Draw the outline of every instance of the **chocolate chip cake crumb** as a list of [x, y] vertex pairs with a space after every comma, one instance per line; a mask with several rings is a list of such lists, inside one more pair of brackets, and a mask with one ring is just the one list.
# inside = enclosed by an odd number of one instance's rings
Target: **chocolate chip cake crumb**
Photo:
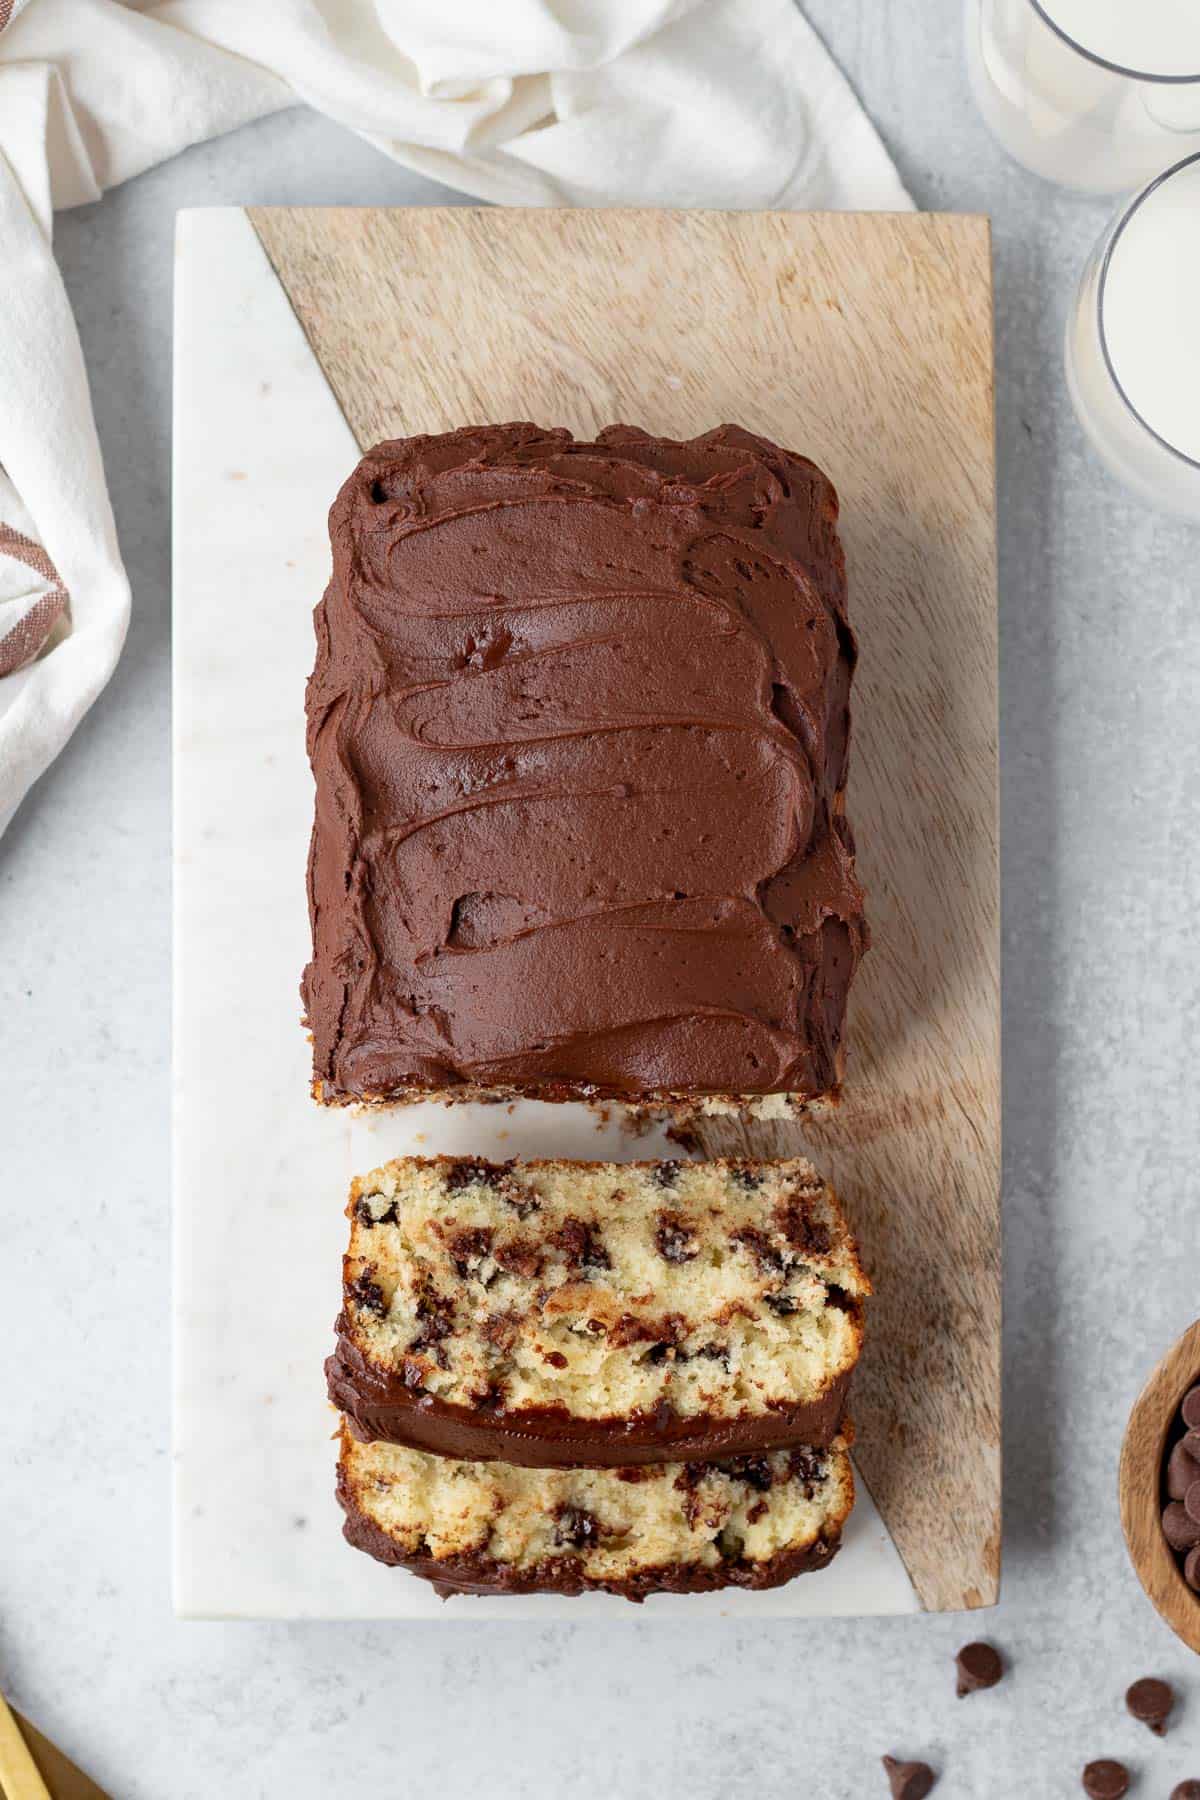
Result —
[[1130, 1783], [1129, 1771], [1121, 1762], [1111, 1759], [1099, 1759], [1087, 1764], [1082, 1773], [1082, 1787], [1090, 1800], [1121, 1800], [1128, 1791]]
[[[390, 1163], [354, 1183], [350, 1201], [351, 1231], [337, 1349], [327, 1367], [330, 1397], [353, 1421], [357, 1434], [460, 1457], [496, 1457], [536, 1467], [608, 1466], [827, 1445], [839, 1430], [863, 1332], [863, 1301], [870, 1288], [833, 1194], [802, 1158], [754, 1165], [755, 1183], [745, 1184], [746, 1159], [679, 1164], [667, 1191], [657, 1163], [514, 1162], [489, 1181], [463, 1180], [465, 1158], [412, 1159]], [[779, 1227], [780, 1208], [794, 1236], [797, 1204], [828, 1249], [802, 1258]], [[513, 1186], [537, 1201], [537, 1216], [521, 1221], [506, 1192]]]
[[956, 1658], [957, 1680], [956, 1691], [959, 1698], [975, 1692], [989, 1689], [998, 1684], [1003, 1675], [1003, 1663], [997, 1651], [991, 1645], [981, 1642], [972, 1642], [963, 1647], [958, 1653]]
[[1162, 1679], [1147, 1677], [1137, 1681], [1128, 1688], [1125, 1698], [1128, 1711], [1135, 1719], [1144, 1724], [1158, 1736], [1165, 1736], [1167, 1728], [1167, 1722], [1174, 1705], [1175, 1697], [1172, 1687]]
[[936, 1776], [928, 1764], [918, 1761], [901, 1762], [888, 1754], [881, 1759], [886, 1772], [893, 1800], [925, 1800], [935, 1786]]

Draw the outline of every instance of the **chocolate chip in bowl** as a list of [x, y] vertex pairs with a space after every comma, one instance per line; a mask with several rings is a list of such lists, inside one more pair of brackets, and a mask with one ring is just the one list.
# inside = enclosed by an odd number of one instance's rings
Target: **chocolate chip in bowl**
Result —
[[1184, 1643], [1200, 1654], [1200, 1472], [1200, 1430], [1193, 1421], [1200, 1417], [1200, 1324], [1197, 1320], [1171, 1348], [1152, 1373], [1130, 1414], [1120, 1458], [1119, 1493], [1122, 1524], [1132, 1563], [1148, 1599]]

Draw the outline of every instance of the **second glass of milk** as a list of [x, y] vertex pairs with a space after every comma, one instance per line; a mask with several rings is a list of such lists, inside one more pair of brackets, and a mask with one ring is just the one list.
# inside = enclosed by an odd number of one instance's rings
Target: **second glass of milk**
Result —
[[1032, 171], [1065, 186], [1099, 194], [1128, 191], [1200, 146], [1200, 0], [966, 0], [966, 44], [968, 73], [975, 99], [986, 122], [1009, 153]]
[[1066, 367], [1069, 390], [1084, 431], [1112, 472], [1154, 504], [1200, 521], [1200, 156], [1199, 152], [1167, 170], [1123, 208], [1097, 246], [1085, 270], [1067, 331]]

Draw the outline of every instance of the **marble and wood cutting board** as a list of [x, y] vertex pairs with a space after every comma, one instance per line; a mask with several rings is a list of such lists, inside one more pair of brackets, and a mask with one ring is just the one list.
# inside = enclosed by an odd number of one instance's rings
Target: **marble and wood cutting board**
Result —
[[[1000, 1115], [996, 608], [990, 242], [987, 220], [963, 215], [742, 214], [474, 209], [324, 210], [251, 208], [246, 214], [356, 444], [473, 422], [527, 418], [589, 434], [616, 420], [683, 437], [730, 419], [815, 458], [841, 494], [852, 620], [861, 641], [849, 799], [874, 942], [851, 996], [846, 1100], [820, 1125], [705, 1127], [704, 1150], [777, 1155], [804, 1149], [833, 1177], [861, 1237], [877, 1291], [854, 1398], [858, 1466], [926, 1610], [985, 1606], [997, 1598], [1000, 1556]], [[194, 1197], [200, 1165], [215, 1155], [197, 1119], [201, 1059], [180, 1058], [176, 1175]], [[342, 1125], [323, 1121], [320, 1145], [301, 1086], [293, 1145], [279, 1152], [285, 1175], [345, 1157]], [[187, 873], [177, 907], [177, 958], [197, 934], [231, 929], [190, 902]], [[332, 1197], [332, 1219], [309, 1227], [305, 1255], [339, 1255], [342, 1224]], [[272, 482], [314, 454], [296, 418]], [[193, 1356], [181, 1374], [180, 1403], [196, 1408], [205, 1374]], [[195, 1229], [188, 1199], [181, 1251], [217, 1255]], [[221, 529], [216, 493], [206, 522], [189, 515], [184, 535]], [[176, 743], [185, 760], [194, 709], [186, 697]], [[263, 701], [272, 717], [299, 704], [291, 691]], [[177, 655], [190, 656], [177, 579]], [[254, 476], [226, 445], [230, 483]], [[190, 857], [204, 807], [186, 805]], [[185, 295], [178, 321], [184, 336], [196, 323]], [[296, 525], [306, 542], [324, 523], [306, 517]], [[182, 1007], [183, 1026], [205, 1003], [195, 994]], [[261, 548], [295, 568], [285, 542]]]

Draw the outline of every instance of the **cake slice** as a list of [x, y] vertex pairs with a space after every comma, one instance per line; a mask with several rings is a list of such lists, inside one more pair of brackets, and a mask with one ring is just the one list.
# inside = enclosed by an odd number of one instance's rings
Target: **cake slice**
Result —
[[327, 1103], [534, 1097], [550, 1101], [611, 1099], [644, 1110], [779, 1116], [830, 1097], [841, 1082], [846, 994], [868, 938], [844, 805], [854, 656], [834, 487], [813, 463], [731, 424], [682, 442], [615, 425], [593, 441], [518, 422], [380, 443], [363, 458], [331, 507], [332, 579], [316, 611], [317, 657], [307, 693], [308, 745], [316, 791], [308, 883], [313, 952], [302, 983], [317, 1099]]
[[499, 1463], [450, 1459], [391, 1444], [365, 1444], [343, 1428], [337, 1487], [349, 1543], [387, 1564], [403, 1566], [431, 1581], [443, 1599], [453, 1594], [553, 1593], [569, 1595], [600, 1589], [638, 1602], [656, 1592], [698, 1592], [727, 1587], [767, 1588], [826, 1565], [839, 1547], [841, 1528], [853, 1505], [854, 1488], [845, 1435], [820, 1450], [803, 1448], [717, 1462], [671, 1462], [633, 1468], [536, 1470]]
[[330, 1397], [359, 1435], [470, 1460], [493, 1458], [530, 1467], [619, 1466], [744, 1455], [789, 1446], [824, 1446], [836, 1438], [862, 1339], [862, 1301], [870, 1286], [831, 1190], [807, 1161], [602, 1163], [551, 1161], [501, 1164], [443, 1157], [394, 1161], [353, 1183], [348, 1211], [352, 1222], [336, 1351], [327, 1364]]

